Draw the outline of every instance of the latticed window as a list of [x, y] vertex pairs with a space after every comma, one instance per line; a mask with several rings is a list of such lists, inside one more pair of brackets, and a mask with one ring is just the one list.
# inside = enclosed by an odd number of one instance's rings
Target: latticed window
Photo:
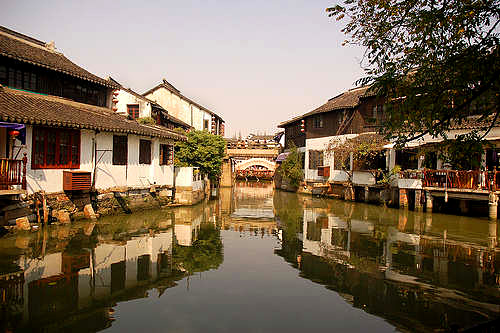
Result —
[[323, 166], [323, 151], [315, 150], [310, 150], [309, 153], [309, 169], [317, 169], [319, 166]]
[[322, 115], [317, 115], [313, 117], [313, 124], [314, 128], [322, 128], [323, 126], [323, 119]]
[[149, 140], [140, 140], [139, 149], [139, 163], [142, 164], [151, 164], [151, 141]]
[[80, 164], [80, 131], [68, 129], [48, 128], [41, 128], [35, 127], [33, 130], [33, 134], [32, 169], [68, 168], [79, 168]]
[[173, 145], [161, 144], [160, 145], [160, 155], [159, 164], [162, 165], [171, 165], [173, 164], [174, 154], [174, 150]]
[[128, 140], [127, 136], [123, 136], [115, 135], [113, 137], [113, 165], [127, 165], [128, 155]]
[[128, 104], [127, 107], [128, 114], [131, 119], [135, 119], [139, 118], [139, 105], [137, 104]]

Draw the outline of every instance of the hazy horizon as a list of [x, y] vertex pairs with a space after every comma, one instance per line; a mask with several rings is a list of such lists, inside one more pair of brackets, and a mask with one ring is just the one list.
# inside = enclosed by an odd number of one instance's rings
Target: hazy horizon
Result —
[[226, 121], [226, 137], [256, 133], [275, 133], [280, 122], [314, 109], [342, 91], [352, 88], [354, 82], [363, 75], [359, 62], [362, 56], [361, 48], [340, 46], [345, 36], [340, 32], [342, 24], [326, 16], [325, 8], [334, 5], [335, 1], [231, 1], [171, 1], [163, 2], [147, 1], [140, 4], [131, 1], [117, 2], [100, 2], [92, 0], [84, 2], [52, 1], [41, 2], [20, 0], [15, 2], [3, 2], [0, 17], [0, 25], [46, 42], [55, 41], [56, 48], [77, 64], [91, 72], [104, 78], [110, 76], [139, 93], [143, 93], [159, 83], [164, 77], [185, 95], [218, 114]]

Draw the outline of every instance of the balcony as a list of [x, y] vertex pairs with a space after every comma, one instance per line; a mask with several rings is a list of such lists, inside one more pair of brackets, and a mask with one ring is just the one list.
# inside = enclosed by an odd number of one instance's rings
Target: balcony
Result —
[[468, 171], [454, 170], [436, 170], [425, 169], [421, 170], [405, 170], [400, 173], [400, 179], [415, 180], [421, 180], [421, 186], [427, 188], [437, 188], [463, 190], [476, 191], [495, 191], [500, 190], [500, 171], [476, 171], [472, 170]]
[[14, 159], [0, 158], [0, 195], [8, 195], [24, 193], [26, 189], [26, 172], [27, 158], [25, 153], [23, 159], [19, 160]]

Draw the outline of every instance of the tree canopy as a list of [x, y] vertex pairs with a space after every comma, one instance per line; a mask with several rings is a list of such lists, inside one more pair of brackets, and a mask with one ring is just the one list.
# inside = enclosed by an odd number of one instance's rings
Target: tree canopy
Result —
[[366, 49], [362, 62], [366, 75], [358, 83], [372, 85], [373, 92], [388, 98], [385, 134], [401, 143], [426, 134], [446, 137], [446, 132], [453, 125], [460, 125], [469, 115], [482, 118], [485, 130], [497, 122], [500, 85], [499, 29], [500, 15], [500, 0], [344, 0], [339, 4], [327, 9], [328, 16], [348, 22], [342, 30], [348, 36], [344, 43], [359, 45]]
[[277, 170], [281, 175], [283, 177], [289, 181], [291, 186], [298, 187], [303, 179], [302, 162], [301, 157], [296, 146], [295, 146], [293, 142], [290, 142], [290, 152], [286, 159], [284, 160], [282, 164]]
[[222, 163], [225, 153], [226, 142], [221, 136], [214, 135], [206, 131], [192, 131], [187, 134], [187, 142], [176, 142], [175, 164], [181, 166], [192, 166], [199, 167], [201, 172], [207, 175], [210, 179], [215, 180], [220, 176]]

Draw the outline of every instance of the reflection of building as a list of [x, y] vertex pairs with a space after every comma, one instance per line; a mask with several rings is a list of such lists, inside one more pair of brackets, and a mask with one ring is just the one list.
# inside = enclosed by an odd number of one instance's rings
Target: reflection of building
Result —
[[[307, 201], [303, 210], [302, 236], [296, 232], [296, 238], [303, 241], [302, 251], [293, 248], [300, 242], [290, 242], [289, 237], [284, 237], [283, 248], [275, 252], [301, 270], [302, 276], [324, 284], [344, 297], [349, 303], [389, 320], [399, 328], [421, 331], [446, 328], [450, 324], [455, 323], [463, 327], [497, 317], [500, 312], [500, 263], [496, 239], [496, 223], [478, 220], [470, 221], [441, 221], [439, 217], [392, 210], [388, 211], [381, 208], [334, 201], [312, 200]], [[474, 235], [483, 235], [478, 238], [472, 238], [466, 222], [474, 223]], [[281, 220], [280, 210], [276, 213]]]
[[[98, 331], [110, 326], [113, 319], [109, 310], [119, 301], [147, 297], [147, 291], [156, 287], [160, 295], [188, 273], [176, 270], [178, 262], [173, 262], [172, 250], [174, 235], [179, 245], [189, 246], [196, 238], [203, 222], [213, 226], [217, 224], [216, 208], [214, 203], [174, 209], [167, 214], [163, 210], [155, 215], [149, 212], [139, 216], [130, 215], [124, 225], [123, 216], [100, 221], [98, 228], [80, 228], [76, 225], [52, 227], [42, 235], [43, 241], [36, 234], [18, 235], [15, 244], [31, 250], [25, 254], [11, 255], [3, 249], [0, 258], [0, 331], [7, 327], [23, 330], [44, 330], [48, 328], [58, 331], [71, 331], [76, 327], [91, 331]], [[15, 250], [13, 239], [0, 239], [0, 248]]]

